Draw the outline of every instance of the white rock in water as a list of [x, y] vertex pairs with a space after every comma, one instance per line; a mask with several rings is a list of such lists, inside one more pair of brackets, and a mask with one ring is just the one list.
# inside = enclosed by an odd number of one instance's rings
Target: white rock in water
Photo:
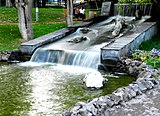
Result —
[[95, 88], [99, 89], [99, 88], [103, 87], [104, 82], [108, 80], [104, 78], [103, 77], [100, 72], [96, 71], [97, 72], [91, 72], [87, 74], [86, 75], [84, 79], [84, 81], [87, 87], [90, 88]]

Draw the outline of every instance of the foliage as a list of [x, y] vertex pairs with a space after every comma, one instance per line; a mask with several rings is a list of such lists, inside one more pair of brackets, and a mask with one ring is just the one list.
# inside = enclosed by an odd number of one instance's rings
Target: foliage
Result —
[[150, 51], [138, 50], [136, 50], [136, 51], [132, 53], [131, 57], [137, 60], [140, 60], [147, 63], [147, 64], [152, 66], [156, 68], [160, 68], [160, 50], [158, 50], [154, 48]]
[[149, 51], [153, 49], [151, 48], [160, 49], [160, 35], [158, 34], [156, 35], [151, 39], [143, 42], [141, 43], [143, 44], [141, 44], [139, 49], [142, 50], [144, 50]]
[[[38, 23], [43, 23], [58, 22], [63, 22], [65, 21], [63, 13], [63, 9], [49, 8], [39, 8], [38, 11], [39, 20]], [[17, 23], [18, 21], [18, 15], [17, 10], [16, 8], [12, 8], [0, 7], [0, 23]], [[32, 16], [33, 24], [36, 20], [36, 10], [34, 7], [32, 10]]]
[[12, 25], [6, 24], [8, 25], [0, 25], [0, 52], [2, 51], [15, 49], [19, 47], [19, 45], [22, 41], [24, 39], [21, 39], [21, 34], [20, 36], [19, 30], [17, 25]]
[[59, 23], [57, 24], [35, 24], [34, 23], [33, 28], [35, 35], [34, 34], [35, 38], [36, 38], [41, 36], [55, 31], [66, 27], [66, 24], [64, 23]]
[[123, 3], [137, 3], [141, 4], [146, 3], [151, 3], [151, 0], [120, 0], [117, 2], [122, 4]]
[[[25, 42], [21, 37], [18, 27], [18, 25], [12, 24], [7, 24], [5, 25], [0, 25], [0, 52], [7, 50], [11, 50], [19, 48], [19, 45], [23, 42]], [[47, 34], [60, 29], [65, 27], [67, 26], [63, 23], [58, 23], [60, 24], [34, 24], [33, 27], [35, 38], [39, 37], [43, 35]]]

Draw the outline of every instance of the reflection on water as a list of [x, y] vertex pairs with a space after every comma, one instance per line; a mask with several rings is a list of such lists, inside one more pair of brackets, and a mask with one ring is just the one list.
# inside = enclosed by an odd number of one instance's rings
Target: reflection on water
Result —
[[74, 106], [76, 102], [81, 101], [85, 101], [99, 96], [108, 94], [114, 91], [118, 87], [127, 85], [135, 79], [125, 76], [118, 78], [108, 78], [109, 80], [107, 84], [103, 89], [94, 91], [86, 88], [83, 83], [83, 78], [87, 72], [93, 71], [93, 69], [88, 69], [76, 67], [67, 66], [59, 65], [53, 65], [49, 64], [45, 65], [24, 66], [17, 64], [2, 64], [1, 62], [0, 67], [0, 115], [3, 116], [57, 116], [61, 114], [65, 110], [67, 110]]

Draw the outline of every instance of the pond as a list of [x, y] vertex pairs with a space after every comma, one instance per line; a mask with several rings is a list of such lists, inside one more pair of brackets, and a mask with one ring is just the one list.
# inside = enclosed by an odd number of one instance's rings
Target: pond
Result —
[[108, 79], [107, 83], [102, 89], [98, 90], [93, 90], [86, 88], [83, 82], [83, 79], [86, 73], [90, 71], [95, 71], [94, 69], [90, 69], [77, 67], [60, 65], [54, 64], [47, 64], [33, 63], [28, 62], [24, 63], [0, 63], [0, 115], [3, 116], [46, 116], [53, 115], [59, 116], [62, 112], [70, 109], [74, 106], [76, 102], [83, 101], [104, 95], [112, 93], [117, 88], [122, 86], [126, 86], [130, 83], [136, 79], [134, 77], [124, 76], [118, 76], [118, 78], [110, 77], [104, 77]]

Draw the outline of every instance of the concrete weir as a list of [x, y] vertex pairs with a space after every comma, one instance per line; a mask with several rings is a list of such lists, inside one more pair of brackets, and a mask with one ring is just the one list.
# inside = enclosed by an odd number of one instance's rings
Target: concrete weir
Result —
[[[142, 42], [147, 40], [157, 33], [157, 29], [156, 22], [142, 22], [138, 21], [134, 26], [135, 27], [127, 31], [127, 33], [122, 33], [122, 35], [114, 38], [108, 38], [108, 33], [109, 35], [110, 29], [107, 33], [107, 28], [109, 28], [109, 24], [111, 26], [110, 24], [114, 25], [113, 21], [114, 21], [116, 17], [110, 17], [112, 18], [105, 20], [107, 21], [102, 22], [97, 25], [90, 26], [88, 25], [91, 25], [91, 22], [87, 22], [77, 27], [75, 27], [71, 29], [65, 28], [60, 30], [43, 36], [25, 43], [21, 44], [20, 49], [23, 52], [21, 53], [32, 55], [35, 50], [39, 47], [43, 46], [47, 44], [53, 43], [53, 42], [62, 38], [63, 39], [67, 38], [67, 36], [71, 34], [73, 37], [74, 35], [70, 33], [72, 33], [75, 32], [78, 27], [88, 27], [92, 29], [97, 29], [99, 34], [95, 40], [97, 41], [97, 46], [98, 45], [101, 44], [103, 45], [101, 46], [99, 51], [101, 55], [101, 63], [107, 66], [110, 66], [117, 62], [120, 58], [121, 57], [125, 57], [128, 53], [130, 50], [134, 50], [137, 49]], [[64, 45], [68, 45], [66, 49], [70, 49], [69, 47], [70, 44], [65, 41], [64, 44]], [[104, 37], [103, 38], [103, 41], [100, 41], [101, 33]], [[81, 43], [75, 44], [76, 45], [83, 45], [83, 42], [79, 42]], [[87, 36], [92, 38], [92, 34], [90, 32], [91, 36]], [[102, 44], [104, 42], [106, 42], [106, 44]], [[99, 27], [97, 26], [101, 26], [101, 28]], [[98, 43], [98, 42], [102, 42], [100, 43]]]
[[37, 38], [35, 39], [21, 44], [20, 48], [21, 52], [25, 54], [32, 55], [33, 53], [37, 48], [47, 44], [51, 43], [64, 37], [74, 32], [76, 28], [91, 25], [89, 24], [93, 22], [83, 22], [85, 23], [81, 23], [77, 25], [74, 25], [76, 26], [72, 28], [74, 29], [70, 28], [64, 28], [59, 30], [45, 35]]
[[[102, 48], [101, 49], [101, 63], [106, 65], [109, 66], [113, 65], [116, 61], [120, 59], [120, 57], [125, 57], [131, 49], [132, 50], [138, 49], [139, 45], [144, 41], [148, 40], [157, 33], [157, 27], [155, 22], [145, 22], [138, 25], [136, 25], [136, 27], [131, 30], [124, 36], [117, 39], [113, 42], [112, 43], [107, 45]], [[113, 62], [110, 62], [111, 61]]]

